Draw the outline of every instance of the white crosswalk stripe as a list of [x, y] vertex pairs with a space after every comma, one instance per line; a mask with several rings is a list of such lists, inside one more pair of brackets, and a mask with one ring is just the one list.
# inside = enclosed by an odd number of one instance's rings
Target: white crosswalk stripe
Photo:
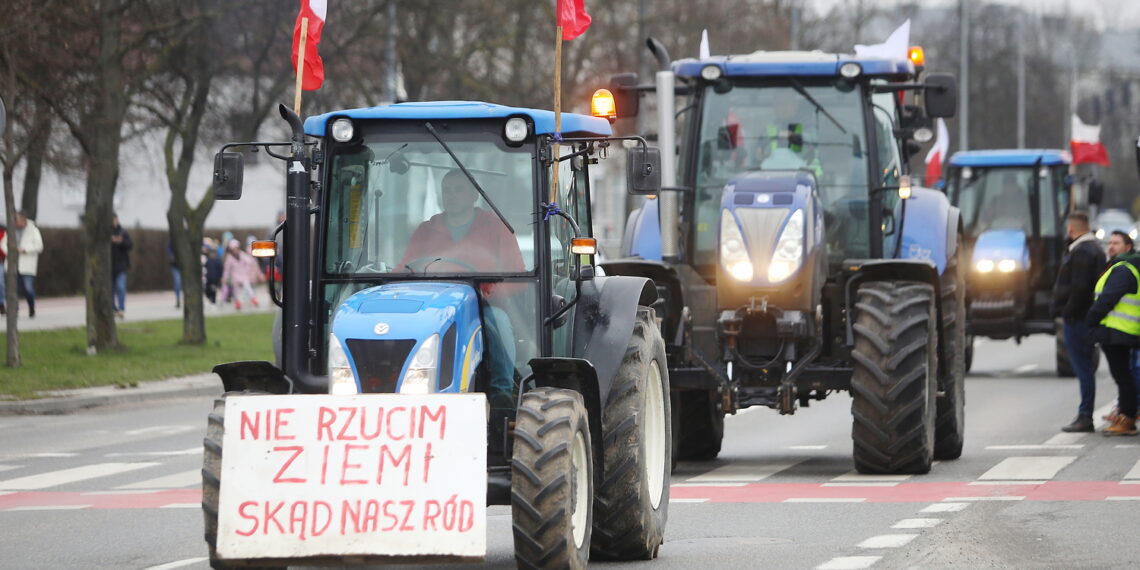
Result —
[[160, 489], [183, 488], [201, 484], [202, 478], [200, 468], [146, 480], [118, 486], [114, 488], [123, 490], [134, 489]]
[[79, 482], [106, 476], [119, 474], [160, 465], [159, 463], [102, 463], [27, 476], [4, 481], [0, 481], [0, 490], [37, 490], [62, 485]]
[[1034, 457], [1008, 457], [980, 476], [979, 480], [1050, 480], [1062, 469], [1074, 461], [1077, 456], [1038, 456]]
[[803, 460], [764, 462], [741, 460], [712, 470], [700, 475], [687, 479], [688, 482], [737, 481], [745, 481], [749, 482], [763, 480], [778, 472], [788, 469], [802, 462]]
[[1140, 460], [1138, 460], [1133, 466], [1129, 472], [1122, 478], [1128, 480], [1140, 480]]

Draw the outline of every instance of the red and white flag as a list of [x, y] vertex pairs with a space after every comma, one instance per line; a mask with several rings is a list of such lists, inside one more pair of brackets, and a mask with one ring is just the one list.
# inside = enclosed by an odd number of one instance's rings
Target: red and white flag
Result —
[[298, 53], [300, 49], [302, 20], [308, 18], [306, 39], [305, 44], [304, 63], [302, 71], [302, 90], [317, 90], [322, 86], [324, 79], [323, 62], [318, 53], [318, 48], [327, 10], [327, 0], [300, 0], [300, 11], [296, 21], [293, 35], [292, 54], [293, 69], [297, 69]]
[[1089, 163], [1109, 166], [1110, 164], [1106, 148], [1099, 140], [1100, 126], [1088, 125], [1082, 122], [1077, 115], [1073, 114], [1071, 120], [1071, 138], [1070, 143], [1073, 164]]
[[590, 25], [592, 20], [585, 8], [584, 4], [584, 0], [557, 0], [556, 8], [557, 16], [557, 25], [562, 28], [562, 39], [566, 41], [573, 40], [585, 32]]
[[949, 137], [947, 128], [944, 119], [938, 118], [936, 122], [936, 135], [935, 142], [925, 158], [926, 168], [924, 180], [924, 186], [931, 187], [942, 177], [942, 166], [949, 149]]

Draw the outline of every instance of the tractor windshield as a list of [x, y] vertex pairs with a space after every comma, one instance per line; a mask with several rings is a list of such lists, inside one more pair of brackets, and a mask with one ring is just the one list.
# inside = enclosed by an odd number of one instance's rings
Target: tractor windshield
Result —
[[[960, 208], [964, 229], [968, 235], [976, 236], [989, 229], [1013, 229], [1022, 231], [1027, 237], [1033, 237], [1033, 203], [1032, 196], [1034, 167], [1002, 168], [965, 168], [959, 169], [958, 175], [951, 177], [950, 200]], [[1057, 203], [1056, 193], [1051, 191], [1055, 186], [1051, 169], [1042, 168], [1038, 187], [1041, 193], [1037, 206], [1037, 216], [1040, 221], [1040, 235], [1045, 236], [1056, 236], [1059, 231], [1058, 215], [1064, 211], [1064, 205]]]
[[864, 103], [859, 89], [840, 88], [831, 80], [826, 83], [787, 82], [783, 83], [738, 84], [727, 90], [717, 84], [704, 89], [701, 115], [694, 128], [698, 129], [695, 153], [688, 165], [695, 170], [687, 178], [696, 181], [696, 203], [695, 262], [699, 265], [715, 264], [720, 199], [725, 183], [737, 174], [755, 170], [807, 170], [815, 175], [824, 209], [833, 256], [837, 258], [866, 256], [869, 251], [867, 217], [868, 183], [867, 146], [864, 124]]
[[[384, 129], [364, 127], [363, 144], [331, 148], [324, 272], [333, 275], [389, 274], [440, 275], [521, 275], [534, 271], [534, 174], [531, 148], [509, 148], [502, 139], [500, 125], [493, 129], [464, 129], [455, 125], [435, 126], [444, 145], [421, 123], [416, 127], [388, 123]], [[459, 168], [460, 162], [477, 184]]]

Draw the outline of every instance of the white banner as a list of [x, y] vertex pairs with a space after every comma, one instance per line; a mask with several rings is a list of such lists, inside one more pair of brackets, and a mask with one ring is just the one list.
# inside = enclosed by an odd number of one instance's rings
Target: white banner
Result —
[[309, 395], [236, 396], [227, 398], [218, 527], [217, 552], [221, 559], [278, 558], [354, 555], [401, 556], [433, 555], [483, 557], [486, 549], [486, 402], [483, 394], [423, 395], [372, 394], [349, 396]]

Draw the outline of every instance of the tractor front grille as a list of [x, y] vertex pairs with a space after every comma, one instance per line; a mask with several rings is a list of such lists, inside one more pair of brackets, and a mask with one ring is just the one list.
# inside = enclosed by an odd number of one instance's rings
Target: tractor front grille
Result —
[[409, 339], [395, 340], [348, 339], [346, 344], [356, 366], [356, 370], [360, 381], [362, 393], [392, 393], [396, 391], [401, 371], [417, 341]]
[[751, 254], [753, 264], [762, 268], [767, 268], [777, 238], [777, 234], [789, 212], [788, 208], [739, 208], [735, 211], [741, 222]]

